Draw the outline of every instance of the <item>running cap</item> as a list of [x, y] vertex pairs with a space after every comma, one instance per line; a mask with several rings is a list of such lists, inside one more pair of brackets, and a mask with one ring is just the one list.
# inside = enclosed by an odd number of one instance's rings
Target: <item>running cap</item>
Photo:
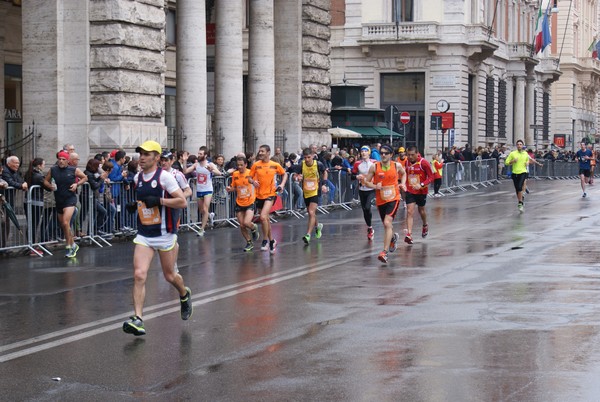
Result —
[[360, 151], [369, 151], [370, 153], [370, 149], [371, 150], [369, 146], [365, 145], [363, 145], [360, 149]]
[[145, 142], [136, 148], [136, 152], [140, 153], [141, 151], [152, 152], [152, 151], [157, 153], [160, 154], [162, 153], [162, 148], [159, 143], [155, 141], [150, 140]]
[[405, 148], [403, 147], [399, 147], [398, 152], [401, 153], [405, 152]]
[[57, 157], [58, 159], [63, 158], [69, 160], [70, 156], [70, 154], [66, 151], [60, 151], [59, 153], [58, 151]]
[[393, 154], [393, 150], [391, 146], [387, 145], [382, 145], [380, 149], [382, 150], [386, 150], [387, 151], [391, 154]]
[[161, 159], [171, 159], [173, 158], [173, 154], [168, 150], [164, 150], [161, 155]]

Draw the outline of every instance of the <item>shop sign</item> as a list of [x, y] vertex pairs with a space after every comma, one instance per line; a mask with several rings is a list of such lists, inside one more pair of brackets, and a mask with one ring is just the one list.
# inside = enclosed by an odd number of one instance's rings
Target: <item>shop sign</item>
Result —
[[5, 120], [22, 120], [19, 110], [15, 109], [5, 109]]

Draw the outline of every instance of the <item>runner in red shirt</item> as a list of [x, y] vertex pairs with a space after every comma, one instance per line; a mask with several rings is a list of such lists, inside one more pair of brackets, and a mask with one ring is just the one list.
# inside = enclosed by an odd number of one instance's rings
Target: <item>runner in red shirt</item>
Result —
[[409, 244], [413, 244], [412, 232], [415, 204], [416, 204], [423, 223], [422, 232], [422, 237], [425, 238], [428, 234], [428, 227], [425, 206], [428, 193], [428, 185], [435, 180], [430, 163], [419, 155], [415, 146], [408, 147], [407, 158], [408, 160], [406, 170], [407, 176], [406, 189], [407, 219], [406, 217], [407, 227], [407, 232], [404, 241]]

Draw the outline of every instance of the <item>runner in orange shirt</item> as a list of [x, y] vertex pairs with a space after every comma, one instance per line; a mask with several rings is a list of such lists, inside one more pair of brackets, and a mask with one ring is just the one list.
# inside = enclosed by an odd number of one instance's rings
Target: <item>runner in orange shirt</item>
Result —
[[[287, 180], [287, 175], [283, 167], [278, 163], [270, 160], [270, 145], [261, 145], [258, 150], [257, 161], [251, 166], [249, 182], [256, 187], [256, 207], [260, 212], [260, 218], [263, 236], [263, 240], [261, 250], [265, 251], [269, 250], [271, 254], [275, 254], [277, 241], [272, 237], [269, 216], [270, 211], [277, 197], [276, 193], [282, 191]], [[281, 184], [277, 184], [276, 178], [277, 174], [282, 176]]]
[[232, 173], [231, 185], [226, 187], [226, 191], [231, 192], [235, 191], [236, 195], [236, 203], [235, 210], [237, 219], [240, 225], [241, 234], [246, 241], [246, 245], [243, 249], [246, 253], [254, 249], [254, 241], [257, 241], [260, 237], [257, 224], [253, 223], [255, 204], [255, 190], [253, 185], [249, 183], [250, 175], [250, 171], [247, 167], [247, 159], [243, 156], [238, 156], [236, 159], [237, 170]]
[[393, 232], [393, 222], [401, 199], [399, 190], [402, 189], [406, 190], [406, 176], [405, 171], [401, 164], [391, 160], [393, 155], [393, 151], [391, 147], [387, 145], [383, 145], [380, 151], [381, 157], [381, 161], [374, 164], [369, 170], [363, 184], [376, 190], [376, 204], [382, 221], [384, 226], [384, 246], [383, 251], [379, 254], [378, 259], [384, 263], [388, 263], [388, 253], [395, 251], [399, 235]]

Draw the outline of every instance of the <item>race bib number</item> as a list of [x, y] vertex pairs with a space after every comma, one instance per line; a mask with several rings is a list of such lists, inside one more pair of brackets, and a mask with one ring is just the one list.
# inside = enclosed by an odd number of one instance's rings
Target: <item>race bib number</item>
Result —
[[303, 183], [303, 189], [306, 191], [313, 191], [317, 189], [318, 184], [318, 180], [314, 178], [304, 178]]
[[161, 214], [160, 210], [158, 206], [151, 208], [147, 208], [144, 202], [138, 200], [138, 214], [140, 221], [142, 225], [155, 225], [161, 223]]
[[205, 185], [207, 183], [208, 179], [208, 175], [204, 173], [198, 173], [197, 178], [197, 183], [201, 185]]
[[380, 195], [382, 200], [386, 201], [390, 201], [395, 199], [396, 193], [396, 185], [391, 185], [387, 186], [383, 186], [380, 191]]
[[251, 189], [245, 186], [239, 186], [241, 187], [237, 187], [237, 198], [242, 199], [246, 199], [250, 198], [251, 194]]
[[420, 183], [419, 178], [418, 176], [414, 175], [409, 175], [408, 180], [408, 184], [412, 187], [414, 188], [415, 187]]

